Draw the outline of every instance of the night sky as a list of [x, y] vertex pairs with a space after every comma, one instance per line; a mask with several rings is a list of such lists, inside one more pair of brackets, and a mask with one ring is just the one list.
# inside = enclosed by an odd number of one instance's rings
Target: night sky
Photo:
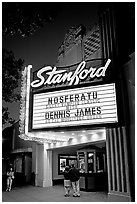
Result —
[[[58, 49], [64, 40], [65, 35], [68, 29], [72, 26], [77, 26], [83, 24], [87, 29], [92, 28], [97, 21], [97, 15], [96, 17], [97, 12], [98, 4], [97, 2], [76, 2], [78, 3], [73, 2], [71, 3], [67, 2], [63, 3], [59, 2], [58, 3], [50, 2], [58, 10], [58, 14], [53, 22], [49, 23], [46, 23], [44, 27], [37, 29], [33, 35], [29, 37], [22, 37], [18, 34], [9, 37], [3, 36], [2, 39], [2, 47], [13, 51], [16, 59], [20, 58], [25, 60], [24, 67], [30, 64], [32, 64], [34, 70], [38, 69], [45, 65], [55, 65], [57, 60], [58, 54]], [[12, 117], [14, 117], [17, 121], [19, 118], [19, 103], [20, 102], [16, 103], [15, 102], [11, 104], [7, 104]], [[47, 7], [47, 2], [39, 3], [44, 5], [41, 5]], [[26, 6], [29, 3], [25, 2]]]

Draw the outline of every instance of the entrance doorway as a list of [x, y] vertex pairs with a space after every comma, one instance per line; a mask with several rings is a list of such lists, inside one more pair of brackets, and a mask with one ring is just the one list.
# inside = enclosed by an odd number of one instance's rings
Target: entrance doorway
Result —
[[[73, 138], [70, 146], [68, 143], [68, 145], [53, 149], [53, 185], [60, 183], [64, 184], [63, 183], [63, 171], [66, 165], [70, 165], [71, 167], [71, 163], [75, 163], [75, 167], [76, 165], [80, 170], [80, 186], [81, 190], [88, 191], [108, 191], [107, 170], [106, 148], [106, 137], [100, 135], [103, 134], [100, 130], [90, 130], [86, 131], [82, 130], [80, 131], [75, 131], [72, 135], [76, 135], [76, 137], [74, 137], [74, 141], [78, 140], [82, 142], [81, 143], [73, 144]], [[68, 132], [67, 130], [67, 134], [69, 134], [69, 130]], [[71, 130], [70, 134], [72, 134]]]

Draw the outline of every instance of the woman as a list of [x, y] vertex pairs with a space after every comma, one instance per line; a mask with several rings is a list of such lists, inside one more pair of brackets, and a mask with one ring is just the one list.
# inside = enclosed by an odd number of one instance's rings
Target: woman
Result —
[[10, 168], [10, 169], [7, 173], [7, 187], [6, 191], [11, 191], [12, 186], [12, 182], [14, 178], [14, 171], [13, 173], [12, 168]]

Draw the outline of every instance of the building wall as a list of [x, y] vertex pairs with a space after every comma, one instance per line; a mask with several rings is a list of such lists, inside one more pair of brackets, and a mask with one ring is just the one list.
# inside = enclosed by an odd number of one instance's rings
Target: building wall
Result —
[[59, 60], [56, 65], [57, 66], [69, 66], [77, 63], [82, 61], [82, 52], [81, 48], [82, 50], [81, 40], [79, 40], [79, 42], [73, 47], [69, 49], [71, 50], [67, 50], [65, 54], [61, 56]]
[[[101, 38], [100, 31], [100, 30], [98, 25], [98, 21], [95, 26], [89, 31], [90, 30], [84, 30], [82, 36], [80, 32], [79, 36], [76, 39], [75, 36], [75, 30], [78, 28], [74, 28], [73, 31], [69, 32], [68, 33], [68, 39], [65, 37], [61, 50], [62, 52], [63, 53], [59, 54], [58, 61], [56, 65], [57, 66], [69, 66], [80, 62], [83, 60], [88, 60], [102, 58]], [[83, 26], [82, 29], [84, 29]], [[96, 63], [95, 64], [96, 66]]]
[[25, 165], [26, 163], [25, 167], [25, 171], [26, 183], [29, 183], [31, 181], [32, 171], [32, 156], [30, 155], [26, 155], [25, 158]]
[[23, 140], [24, 139], [20, 139], [19, 134], [19, 123], [18, 121], [12, 125], [11, 126], [4, 129], [3, 132], [3, 142], [2, 146], [3, 148], [2, 153], [3, 151], [3, 157], [6, 153], [8, 155], [12, 153], [13, 152], [20, 152], [24, 150], [25, 148], [27, 152], [27, 148], [28, 149], [31, 151], [32, 146], [32, 142]]
[[43, 186], [43, 161], [44, 153], [43, 155], [44, 150], [44, 146], [43, 145], [39, 145], [37, 146], [38, 150], [37, 159], [37, 163], [38, 167], [42, 167], [40, 168], [38, 168], [37, 174], [38, 184], [36, 185], [41, 186]]
[[19, 137], [19, 122], [16, 122], [13, 126], [13, 133], [12, 146], [12, 150], [22, 149], [27, 148], [32, 148], [32, 142], [24, 140]]
[[124, 74], [123, 85], [125, 94], [124, 101], [124, 107], [126, 115], [125, 114], [127, 126], [127, 133], [128, 133], [127, 137], [129, 153], [130, 169], [131, 188], [131, 192], [134, 192], [135, 188], [135, 53], [132, 53], [129, 57], [129, 61], [123, 65], [123, 76]]
[[54, 151], [53, 152], [53, 159], [52, 157], [53, 161], [52, 160], [53, 165], [52, 176], [53, 180], [59, 179], [63, 179], [63, 175], [58, 175], [58, 154], [62, 154], [65, 152], [63, 151], [56, 150]]
[[101, 33], [98, 23], [92, 28], [92, 30], [91, 31], [87, 31], [87, 32], [83, 39], [83, 59], [86, 60], [98, 59], [102, 58], [102, 48], [101, 43], [102, 45], [101, 38]]
[[32, 164], [32, 142], [20, 139], [19, 134], [19, 123], [18, 121], [12, 125], [4, 130], [3, 133], [3, 137], [5, 138], [6, 136], [6, 140], [4, 140], [2, 152], [3, 152], [3, 162], [2, 169], [3, 175], [5, 175], [7, 170], [9, 167], [9, 165], [12, 165], [15, 172], [15, 176], [14, 185], [21, 185], [25, 183], [29, 183], [31, 182]]
[[[104, 4], [104, 7], [100, 13], [100, 23], [102, 34], [102, 44], [103, 56], [112, 59], [112, 69], [109, 74], [112, 80], [115, 80], [117, 93], [117, 97], [118, 111], [119, 120], [118, 127], [113, 127], [109, 129], [107, 136], [107, 145], [109, 150], [109, 146], [112, 147], [108, 153], [107, 157], [112, 161], [107, 163], [110, 164], [110, 169], [108, 165], [108, 175], [110, 175], [109, 182], [109, 194], [113, 197], [119, 197], [124, 199], [128, 201], [132, 199], [134, 200], [134, 180], [133, 176], [134, 168], [134, 147], [132, 147], [134, 140], [134, 79], [133, 81], [134, 73], [134, 67], [133, 58], [130, 54], [134, 52], [134, 4], [121, 4]], [[115, 168], [115, 159], [118, 159], [119, 161], [123, 160], [121, 163], [120, 170], [123, 176], [123, 181], [122, 191], [118, 179], [118, 171], [119, 165], [116, 166], [116, 170], [113, 171], [113, 165]], [[121, 10], [123, 10], [122, 16], [121, 14]], [[117, 150], [113, 152], [114, 148]], [[123, 163], [125, 165], [122, 167]]]
[[12, 149], [12, 142], [13, 132], [13, 128], [12, 127], [9, 127], [5, 128], [2, 132], [2, 155], [3, 159], [9, 156], [9, 154]]
[[32, 171], [34, 174], [34, 180], [35, 178], [34, 185], [37, 186], [41, 186], [43, 187], [52, 186], [52, 151], [48, 150], [47, 148], [48, 144], [39, 144], [34, 142], [33, 144], [32, 157]]
[[84, 35], [80, 33], [78, 34], [80, 35], [76, 36], [77, 29], [81, 29], [82, 32], [84, 32], [84, 29], [86, 29], [82, 26], [78, 26], [80, 27], [74, 28], [74, 27], [69, 29], [66, 34], [64, 38], [64, 40], [62, 44], [59, 49], [59, 55], [57, 61], [56, 66], [68, 66], [81, 62], [83, 58], [83, 51], [82, 53], [83, 46], [82, 42], [83, 36], [81, 35]]

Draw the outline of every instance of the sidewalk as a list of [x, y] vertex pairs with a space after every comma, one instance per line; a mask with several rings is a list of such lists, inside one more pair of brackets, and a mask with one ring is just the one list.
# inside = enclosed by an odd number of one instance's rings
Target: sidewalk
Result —
[[63, 186], [57, 185], [59, 186], [48, 187], [44, 188], [40, 187], [28, 186], [20, 187], [16, 187], [10, 192], [3, 191], [2, 194], [2, 202], [111, 202], [108, 197], [107, 194], [108, 193], [100, 192], [87, 192], [81, 191], [81, 197], [76, 197], [76, 198], [72, 196], [72, 189], [70, 197], [64, 197], [64, 190]]

